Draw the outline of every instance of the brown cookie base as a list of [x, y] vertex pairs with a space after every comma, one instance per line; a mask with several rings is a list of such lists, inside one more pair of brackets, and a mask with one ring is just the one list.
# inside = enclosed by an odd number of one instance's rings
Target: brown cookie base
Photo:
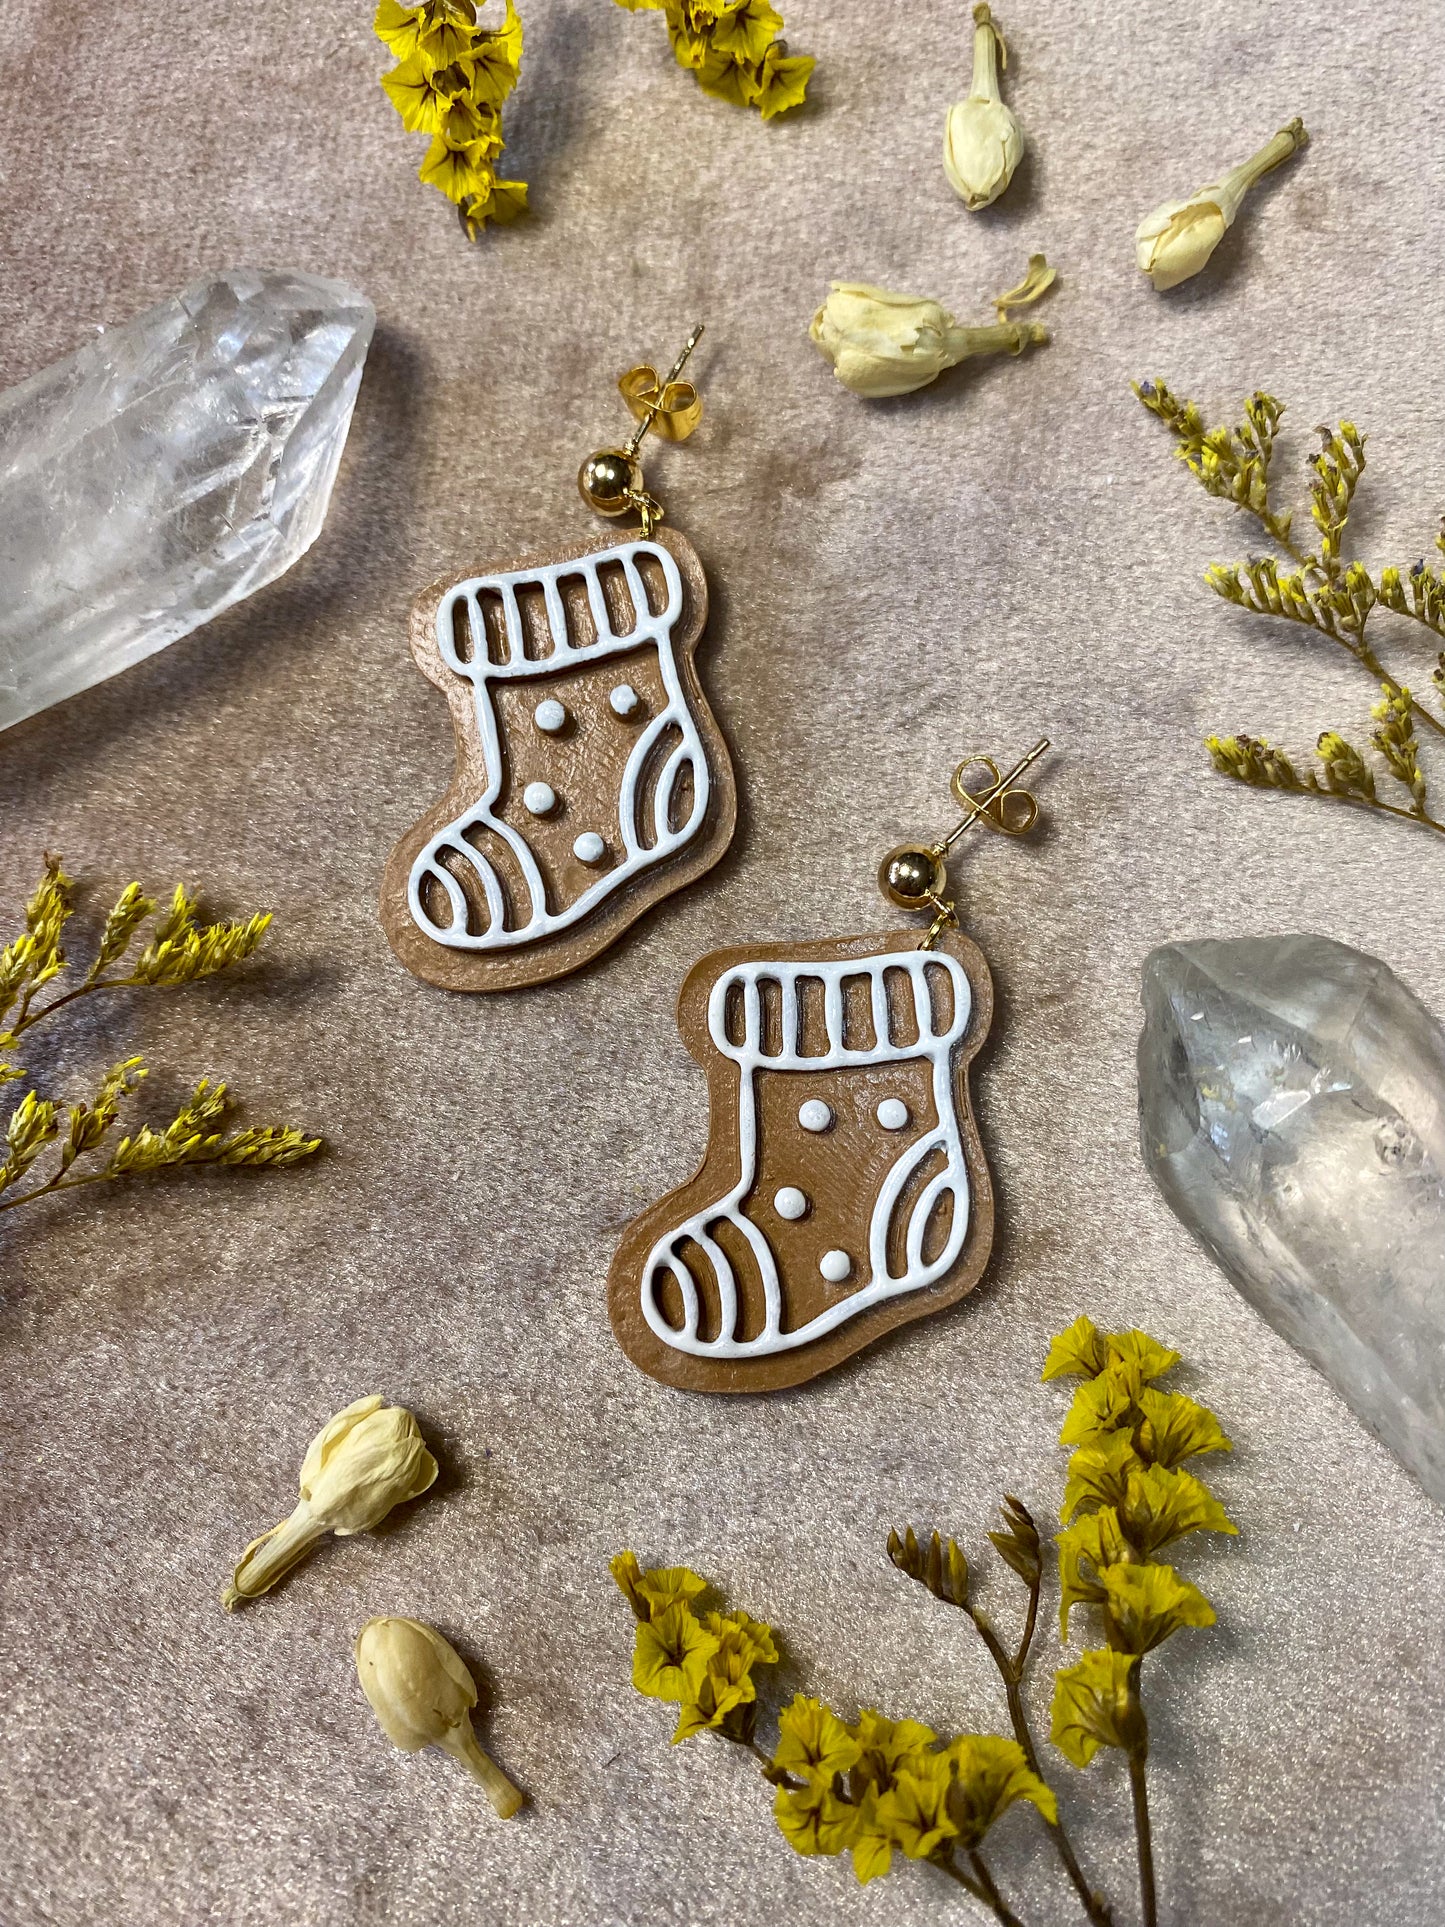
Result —
[[[671, 636], [681, 686], [698, 730], [710, 776], [709, 804], [697, 832], [682, 848], [632, 877], [576, 925], [502, 951], [456, 950], [438, 941], [414, 921], [407, 897], [413, 863], [435, 832], [462, 814], [487, 788], [488, 774], [477, 724], [473, 683], [457, 675], [439, 653], [435, 624], [442, 599], [455, 587], [482, 574], [512, 573], [578, 560], [631, 538], [624, 532], [605, 542], [588, 541], [447, 577], [431, 585], [414, 604], [409, 633], [411, 652], [424, 675], [447, 695], [458, 751], [455, 774], [447, 793], [401, 838], [386, 863], [380, 894], [380, 920], [392, 949], [412, 974], [443, 988], [487, 993], [544, 983], [575, 971], [605, 950], [654, 904], [700, 877], [720, 859], [731, 841], [736, 821], [736, 783], [727, 745], [701, 687], [694, 656], [706, 622], [708, 595], [703, 567], [688, 540], [664, 527], [650, 538], [670, 550], [683, 580], [684, 605]], [[530, 743], [525, 703], [555, 695], [599, 713], [610, 685], [634, 672], [646, 684], [648, 666], [623, 653], [549, 677], [543, 656], [535, 681], [493, 684], [512, 745]], [[570, 851], [577, 829], [593, 827], [564, 807], [553, 821], [529, 822], [525, 828], [551, 897], [572, 901], [593, 877]], [[504, 794], [520, 795], [528, 772], [507, 767]], [[550, 745], [565, 780], [572, 736]], [[602, 785], [621, 770], [629, 744], [619, 733], [615, 770], [604, 765]]]
[[[608, 1273], [609, 1314], [619, 1344], [637, 1366], [662, 1381], [686, 1390], [731, 1393], [769, 1391], [802, 1383], [838, 1364], [897, 1327], [953, 1304], [977, 1284], [990, 1257], [994, 1223], [993, 1190], [970, 1100], [968, 1071], [992, 1023], [993, 993], [988, 965], [976, 945], [956, 932], [945, 933], [937, 947], [958, 960], [969, 982], [973, 1004], [965, 1034], [952, 1048], [953, 1089], [970, 1190], [969, 1220], [963, 1247], [949, 1271], [931, 1286], [880, 1301], [806, 1344], [757, 1358], [706, 1358], [675, 1349], [653, 1333], [642, 1307], [643, 1268], [658, 1239], [737, 1187], [742, 1172], [738, 1125], [741, 1079], [756, 1077], [757, 1163], [752, 1185], [740, 1208], [774, 1248], [784, 1301], [783, 1328], [794, 1331], [840, 1295], [820, 1282], [819, 1255], [828, 1248], [867, 1250], [865, 1227], [884, 1175], [911, 1140], [935, 1124], [928, 1067], [918, 1060], [830, 1071], [744, 1069], [714, 1048], [707, 1026], [708, 998], [717, 979], [738, 962], [826, 962], [918, 948], [920, 931], [912, 930], [769, 948], [741, 946], [710, 953], [693, 966], [679, 996], [678, 1026], [685, 1046], [707, 1073], [710, 1141], [695, 1175], [627, 1225]], [[869, 1121], [886, 1098], [903, 1098], [912, 1129], [884, 1135]], [[812, 1136], [797, 1122], [800, 1103], [816, 1096], [828, 1104], [836, 1121], [826, 1132]], [[781, 1218], [771, 1202], [782, 1184], [802, 1188], [811, 1207], [797, 1222]]]

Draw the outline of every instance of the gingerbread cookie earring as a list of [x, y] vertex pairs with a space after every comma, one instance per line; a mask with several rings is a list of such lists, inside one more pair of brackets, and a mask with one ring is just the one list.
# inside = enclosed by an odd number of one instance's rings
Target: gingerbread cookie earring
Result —
[[708, 1075], [709, 1147], [695, 1176], [628, 1224], [609, 1272], [609, 1309], [616, 1336], [632, 1360], [656, 1378], [691, 1391], [750, 1392], [796, 1385], [833, 1366], [895, 1327], [953, 1303], [978, 1283], [991, 1249], [994, 1216], [992, 1188], [969, 1098], [968, 1070], [990, 1027], [993, 988], [983, 953], [960, 932], [945, 873], [949, 851], [975, 823], [1020, 836], [1037, 822], [1038, 803], [1017, 781], [1049, 746], [1043, 739], [1003, 777], [991, 758], [969, 758], [955, 771], [951, 788], [967, 814], [940, 842], [896, 848], [880, 864], [879, 884], [892, 905], [930, 913], [929, 927], [771, 948], [734, 947], [704, 956], [683, 983], [677, 1020], [684, 1043]]
[[585, 542], [439, 582], [422, 594], [413, 611], [409, 641], [419, 668], [448, 696], [457, 746], [456, 772], [450, 790], [397, 844], [384, 871], [380, 917], [393, 950], [414, 974], [449, 989], [493, 991], [546, 982], [580, 967], [615, 941], [649, 906], [703, 874], [724, 853], [734, 831], [737, 796], [727, 748], [701, 688], [694, 659], [707, 613], [707, 584], [699, 558], [684, 537], [661, 526], [663, 507], [646, 486], [637, 452], [649, 429], [668, 441], [686, 440], [701, 418], [701, 399], [681, 373], [703, 329], [699, 324], [665, 378], [647, 366], [632, 369], [618, 384], [638, 426], [625, 446], [598, 451], [583, 463], [577, 482], [587, 504], [608, 518], [636, 515], [639, 526], [606, 546]]

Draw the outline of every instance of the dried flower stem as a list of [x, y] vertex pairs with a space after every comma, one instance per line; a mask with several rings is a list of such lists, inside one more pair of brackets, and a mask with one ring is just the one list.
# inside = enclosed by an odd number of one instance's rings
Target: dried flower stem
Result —
[[[1011, 1725], [1032, 1772], [1046, 1779], [1028, 1721], [1022, 1693], [1023, 1677], [1038, 1611], [1042, 1574], [1031, 1584], [1024, 1633], [1016, 1653], [1010, 1658], [983, 1612], [969, 1613], [1002, 1678]], [[1050, 1833], [1061, 1862], [1080, 1899], [1089, 1920], [1097, 1927], [1113, 1927], [1113, 1914], [1104, 1899], [1092, 1889], [1082, 1869], [1062, 1820], [1051, 1823], [1040, 1816]]]
[[1023, 1927], [1022, 1923], [1004, 1901], [980, 1854], [976, 1850], [969, 1853], [968, 1858], [976, 1877], [970, 1877], [962, 1868], [952, 1854], [936, 1857], [930, 1862], [982, 1904], [986, 1906], [1005, 1927]]
[[1226, 174], [1222, 184], [1227, 195], [1242, 197], [1260, 179], [1308, 144], [1308, 136], [1301, 118], [1297, 116], [1275, 134], [1251, 157]]
[[[1366, 615], [1340, 614], [1338, 625], [1321, 623], [1316, 616], [1295, 614], [1285, 609], [1274, 613], [1326, 635], [1363, 667], [1376, 684], [1384, 684], [1392, 695], [1406, 697], [1414, 714], [1438, 734], [1445, 738], [1445, 724], [1420, 705], [1384, 664], [1365, 637]], [[1301, 546], [1290, 534], [1291, 515], [1274, 511], [1269, 498], [1269, 478], [1265, 477], [1265, 499], [1259, 503], [1234, 500], [1234, 509], [1252, 518], [1271, 541], [1305, 572], [1316, 572], [1329, 581], [1337, 581], [1341, 572], [1337, 561], [1321, 558]]]
[[1004, 1901], [980, 1852], [976, 1848], [968, 1853], [969, 1862], [986, 1901], [1004, 1927], [1022, 1927], [1021, 1922]]
[[250, 1544], [237, 1567], [234, 1578], [223, 1589], [220, 1602], [228, 1612], [233, 1611], [245, 1600], [268, 1592], [327, 1535], [331, 1528], [326, 1519], [318, 1519], [304, 1498], [287, 1519]]
[[1139, 1737], [1127, 1752], [1136, 1840], [1144, 1927], [1157, 1927], [1157, 1902], [1151, 1827], [1147, 1788], [1148, 1727], [1139, 1692], [1140, 1661], [1136, 1660], [1130, 1681], [1128, 1716], [1131, 1724], [1137, 1724]]
[[[200, 1142], [186, 1156], [166, 1159], [167, 1168], [183, 1163], [189, 1167], [204, 1164], [282, 1163], [295, 1161], [295, 1157], [308, 1155], [320, 1146], [320, 1140], [304, 1140], [296, 1133], [295, 1156], [282, 1157], [258, 1155], [272, 1145], [280, 1146], [281, 1127], [260, 1127], [253, 1130], [241, 1130], [224, 1137], [218, 1135], [208, 1144]], [[0, 1197], [0, 1214], [49, 1195], [80, 1186], [113, 1181], [136, 1173], [128, 1169], [107, 1167], [97, 1171], [76, 1175], [55, 1174], [47, 1181], [14, 1197]]]
[[[1042, 1583], [1042, 1561], [1009, 1562], [1029, 1586], [1024, 1626], [1016, 1650], [1009, 1654], [987, 1614], [968, 1600], [967, 1566], [950, 1540], [947, 1578], [942, 1544], [935, 1532], [925, 1553], [910, 1528], [904, 1539], [891, 1532], [888, 1543], [889, 1556], [899, 1568], [918, 1580], [941, 1602], [958, 1606], [968, 1615], [988, 1651], [1002, 1680], [1011, 1726], [1031, 1772], [1048, 1785], [1029, 1723], [1022, 1688], [1038, 1615]], [[1091, 1887], [1062, 1822], [1042, 1816], [1062, 1864], [1093, 1927], [1113, 1927], [1113, 1913], [1104, 1898]], [[1019, 1502], [1010, 1498], [1007, 1517], [1014, 1532], [1026, 1520], [1025, 1532], [1032, 1532], [1032, 1520]], [[995, 1535], [995, 1544], [1009, 1535]]]

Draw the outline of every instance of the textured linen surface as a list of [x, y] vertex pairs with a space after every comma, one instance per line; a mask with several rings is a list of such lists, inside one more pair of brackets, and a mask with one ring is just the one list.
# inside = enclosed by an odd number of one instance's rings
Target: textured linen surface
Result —
[[[1244, 794], [1208, 772], [1205, 730], [1249, 726], [1304, 748], [1325, 724], [1362, 732], [1372, 689], [1348, 661], [1226, 610], [1199, 575], [1252, 537], [1188, 481], [1126, 384], [1153, 371], [1222, 412], [1260, 383], [1289, 401], [1288, 476], [1332, 413], [1373, 430], [1358, 535], [1375, 559], [1420, 555], [1445, 504], [1438, 9], [1347, 0], [1011, 4], [1009, 89], [1031, 152], [1001, 207], [969, 217], [941, 173], [942, 116], [969, 71], [965, 7], [790, 0], [791, 41], [820, 60], [812, 108], [772, 127], [703, 96], [669, 60], [660, 19], [595, 0], [526, 0], [527, 61], [506, 127], [536, 218], [469, 251], [381, 90], [367, 10], [301, 0], [113, 6], [9, 0], [0, 37], [0, 382], [15, 382], [209, 269], [250, 262], [345, 277], [373, 298], [380, 320], [327, 528], [292, 575], [152, 661], [0, 737], [0, 899], [13, 915], [47, 848], [64, 853], [98, 905], [127, 878], [203, 880], [218, 907], [276, 909], [265, 957], [230, 983], [116, 998], [29, 1053], [32, 1067], [70, 1092], [125, 1046], [152, 1056], [151, 1112], [200, 1072], [233, 1079], [253, 1111], [324, 1126], [329, 1154], [289, 1175], [199, 1174], [74, 1197], [1, 1221], [0, 1918], [5, 1927], [699, 1923], [946, 1922], [973, 1904], [916, 1865], [870, 1887], [788, 1851], [748, 1760], [708, 1742], [668, 1749], [668, 1712], [629, 1687], [630, 1618], [604, 1563], [617, 1548], [696, 1565], [787, 1638], [782, 1684], [963, 1730], [1003, 1724], [997, 1685], [969, 1628], [895, 1575], [882, 1552], [889, 1522], [937, 1522], [975, 1545], [1004, 1489], [1051, 1517], [1061, 1489], [1060, 1392], [1037, 1382], [1047, 1336], [1083, 1310], [1177, 1344], [1239, 1447], [1212, 1475], [1242, 1532], [1180, 1556], [1219, 1607], [1219, 1630], [1182, 1636], [1152, 1668], [1153, 1780], [1165, 1921], [1436, 1924], [1444, 1913], [1445, 1519], [1318, 1377], [1250, 1312], [1156, 1196], [1136, 1154], [1134, 1054], [1142, 957], [1177, 936], [1311, 929], [1378, 951], [1437, 1012], [1445, 1010], [1445, 853], [1431, 837], [1338, 808]], [[624, 1361], [605, 1320], [604, 1271], [622, 1223], [689, 1172], [706, 1138], [702, 1079], [674, 1032], [676, 988], [707, 947], [888, 927], [872, 876], [881, 849], [944, 823], [948, 769], [970, 747], [1010, 754], [1044, 731], [1059, 747], [1039, 775], [1050, 831], [1027, 847], [976, 838], [959, 868], [968, 928], [994, 963], [1001, 1006], [977, 1095], [1002, 1207], [996, 1260], [978, 1293], [796, 1394], [726, 1403], [661, 1389]], [[408, 600], [435, 575], [584, 535], [575, 465], [623, 425], [613, 379], [632, 359], [665, 359], [699, 315], [705, 428], [648, 469], [708, 566], [716, 600], [702, 671], [738, 760], [744, 816], [730, 857], [573, 981], [492, 1000], [440, 994], [394, 963], [373, 909], [384, 855], [450, 776], [447, 711], [405, 650]], [[880, 407], [841, 391], [803, 333], [832, 275], [917, 289], [979, 319], [1038, 247], [1061, 267], [1048, 347]], [[333, 1409], [374, 1389], [415, 1408], [445, 1470], [437, 1491], [376, 1534], [330, 1544], [268, 1600], [228, 1620], [216, 1592], [245, 1541], [290, 1510], [303, 1445]], [[353, 1677], [351, 1639], [375, 1612], [427, 1617], [451, 1635], [485, 1681], [484, 1738], [531, 1801], [506, 1827], [451, 1761], [387, 1746]], [[1204, 279], [1160, 299], [1133, 269], [1132, 228], [1155, 201], [1214, 177], [1298, 111], [1314, 143], [1258, 192]], [[1112, 1759], [1082, 1775], [1051, 1766], [1089, 1865], [1133, 1920], [1126, 1786]], [[1030, 1924], [1079, 1917], [1026, 1814], [997, 1834], [994, 1871]], [[1422, 687], [1431, 657], [1407, 634], [1391, 648]], [[1046, 1623], [1037, 1673], [1040, 1720], [1056, 1650]]]

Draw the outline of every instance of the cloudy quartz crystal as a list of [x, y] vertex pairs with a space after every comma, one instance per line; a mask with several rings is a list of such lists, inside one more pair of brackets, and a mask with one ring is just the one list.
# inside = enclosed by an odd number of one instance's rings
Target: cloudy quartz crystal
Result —
[[340, 282], [239, 268], [198, 283], [122, 325], [100, 332], [77, 352], [0, 395], [0, 729], [102, 680], [162, 648], [279, 576], [311, 546], [323, 524], [374, 323], [371, 304]]
[[1254, 1306], [1315, 1365], [1439, 1503], [1445, 1504], [1445, 1031], [1383, 962], [1319, 936], [1178, 943], [1153, 951], [1144, 968], [1145, 1025], [1139, 1045], [1141, 1136], [1145, 1161], [1172, 1208]]

